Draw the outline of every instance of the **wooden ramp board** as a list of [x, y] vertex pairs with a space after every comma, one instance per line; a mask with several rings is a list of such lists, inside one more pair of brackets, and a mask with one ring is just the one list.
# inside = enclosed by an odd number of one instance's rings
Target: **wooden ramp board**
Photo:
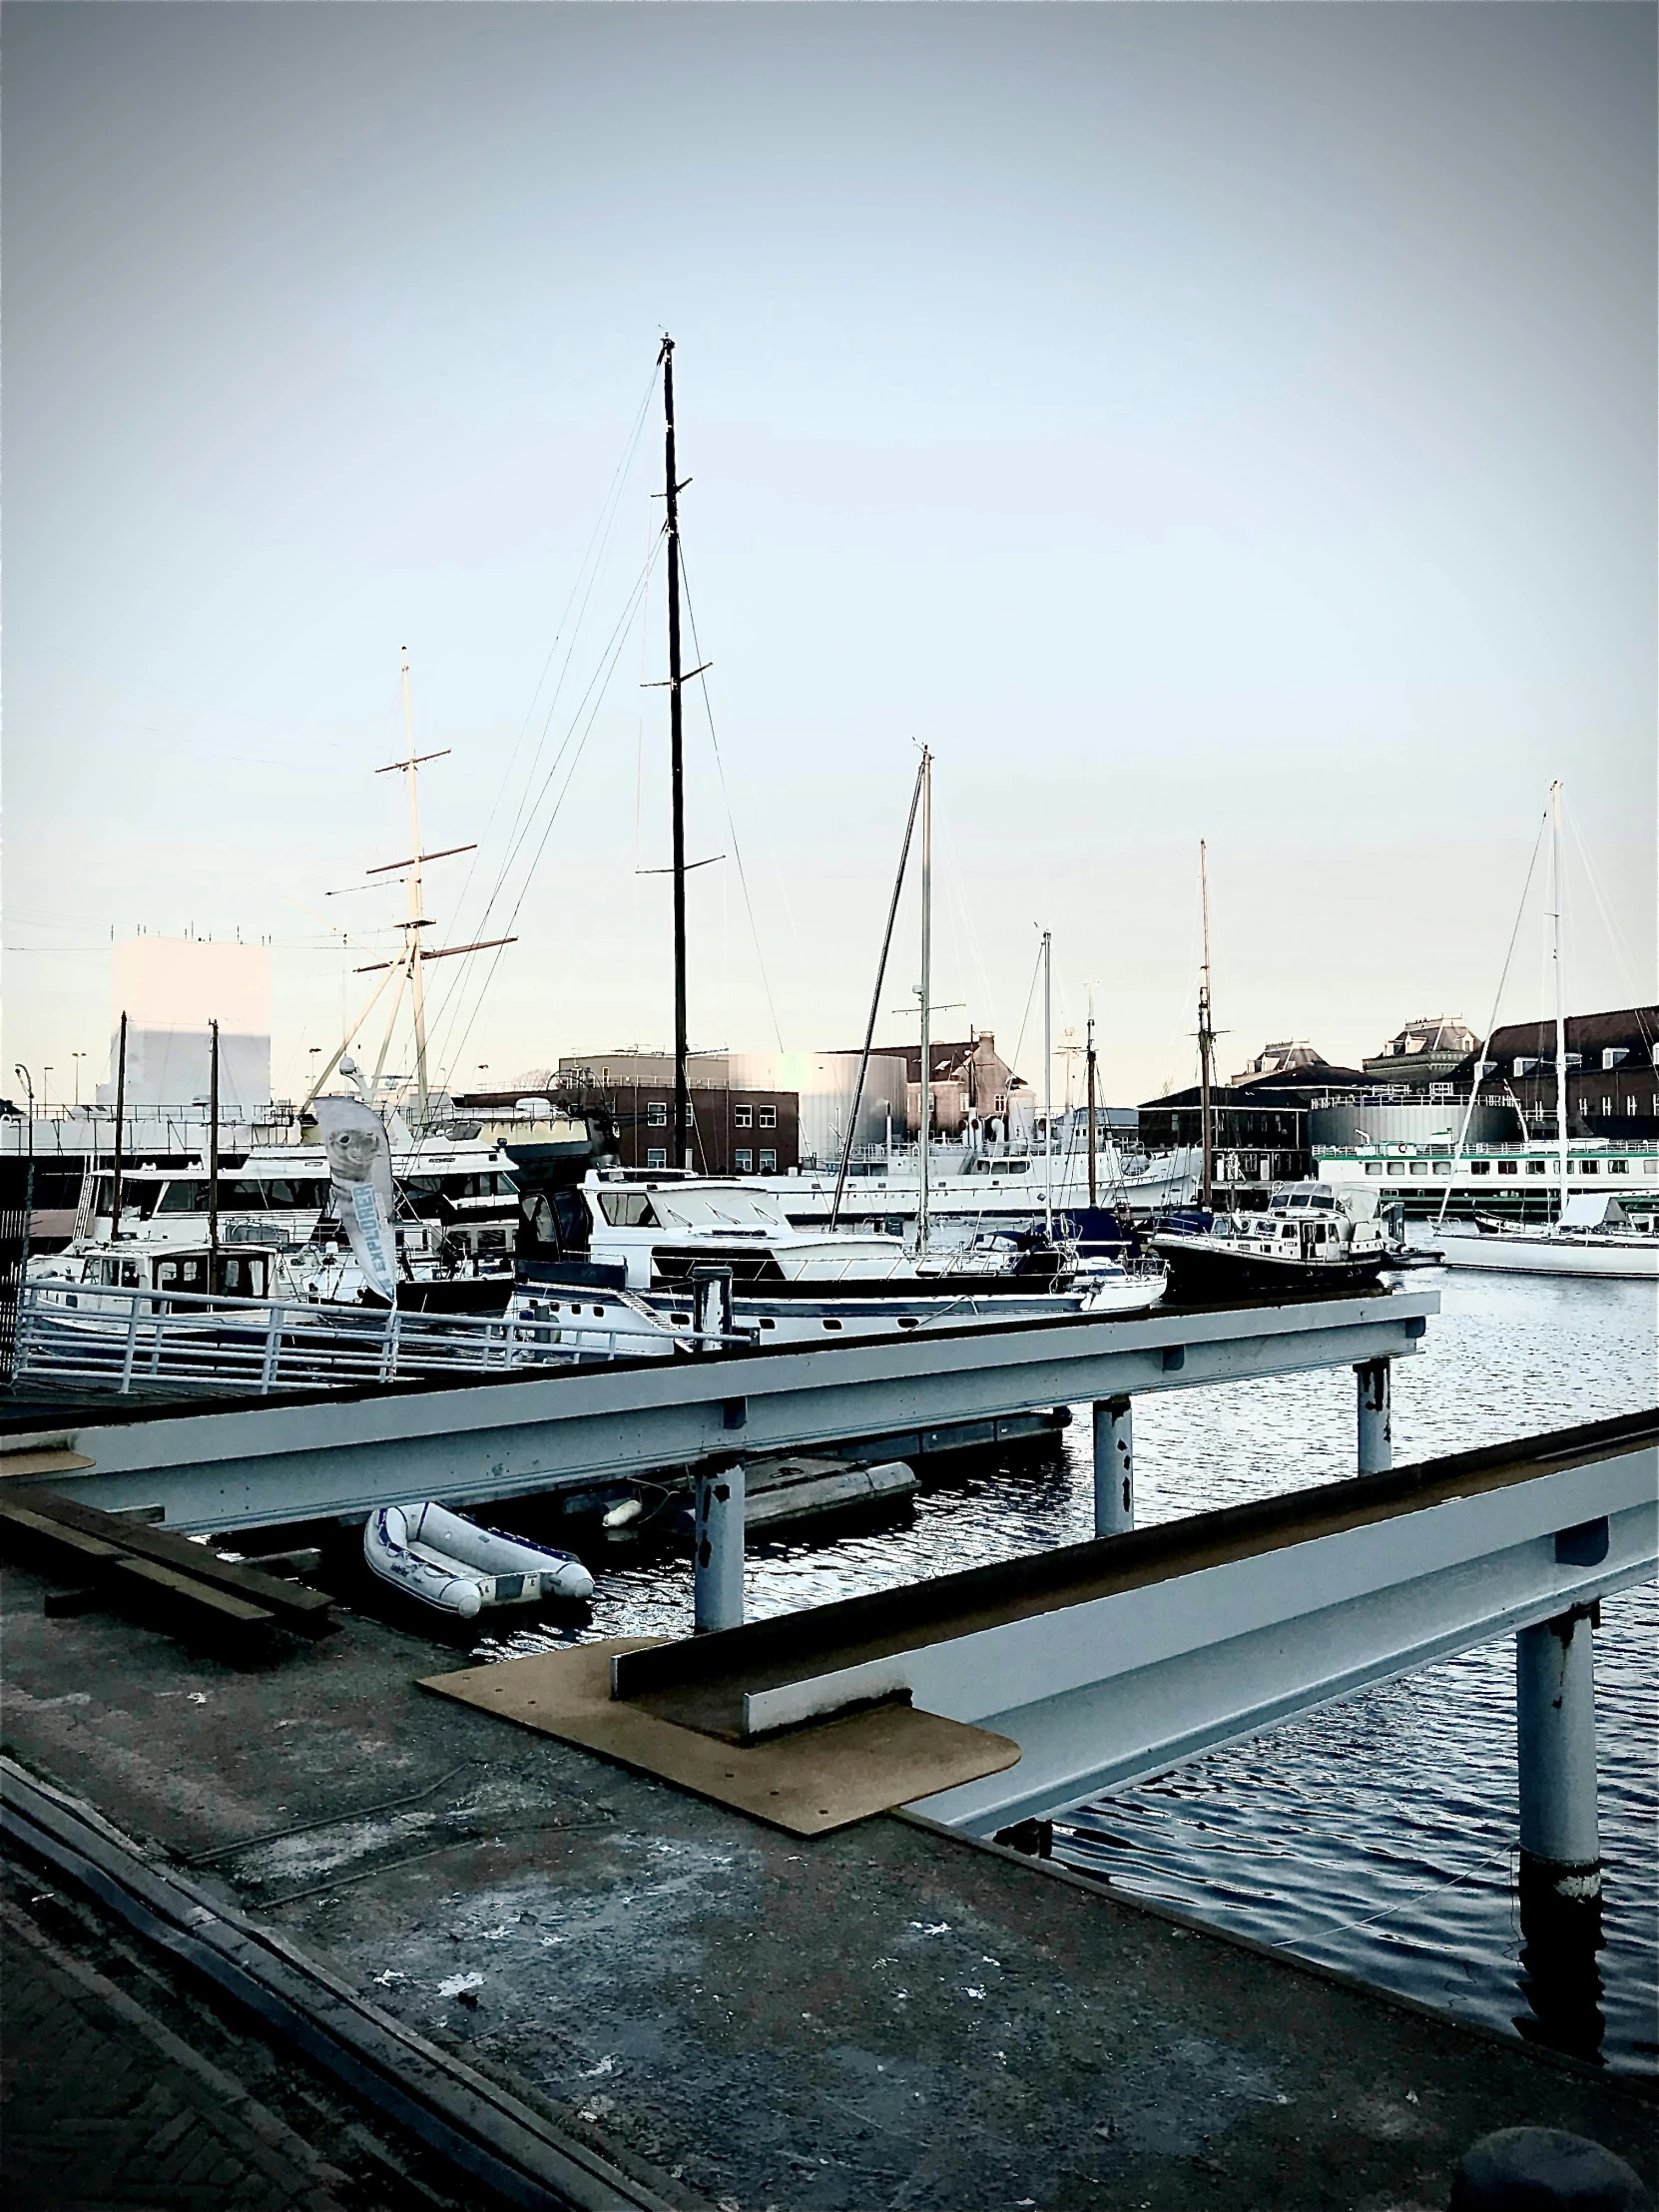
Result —
[[1012, 1766], [1020, 1758], [1019, 1746], [1006, 1737], [897, 1704], [872, 1707], [753, 1744], [738, 1746], [667, 1721], [611, 1695], [611, 1659], [661, 1639], [614, 1639], [427, 1678], [420, 1686], [600, 1754], [797, 1835], [815, 1836]]

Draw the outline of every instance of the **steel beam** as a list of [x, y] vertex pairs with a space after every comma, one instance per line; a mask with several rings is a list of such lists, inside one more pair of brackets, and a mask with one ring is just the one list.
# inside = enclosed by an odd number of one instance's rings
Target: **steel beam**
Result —
[[[1659, 1412], [1205, 1515], [762, 1623], [727, 1636], [633, 1653], [615, 1662], [618, 1695], [650, 1697], [661, 1715], [719, 1712], [739, 1732], [759, 1736], [877, 1699], [904, 1696], [920, 1709], [1014, 1738], [1022, 1752], [1014, 1768], [924, 1800], [913, 1809], [981, 1836], [1043, 1818], [1313, 1707], [1489, 1639], [1563, 1617], [1653, 1573], [1659, 1558]], [[1555, 1814], [1584, 1806], [1582, 1781], [1546, 1790], [1552, 1822], [1532, 1821], [1533, 1850], [1578, 1848], [1582, 1818], [1569, 1834]], [[1559, 1766], [1585, 1735], [1560, 1728]]]
[[[96, 1461], [73, 1490], [96, 1506], [163, 1503], [169, 1525], [201, 1531], [367, 1512], [382, 1504], [437, 1496], [458, 1505], [582, 1482], [623, 1479], [731, 1449], [736, 1428], [748, 1456], [1020, 1413], [1058, 1405], [1404, 1357], [1416, 1350], [1439, 1293], [1415, 1288], [1282, 1306], [1215, 1308], [1116, 1320], [1078, 1318], [816, 1346], [729, 1352], [688, 1361], [626, 1361], [459, 1386], [370, 1386], [219, 1408], [78, 1415], [41, 1430]], [[39, 1439], [18, 1426], [0, 1441], [16, 1449]]]

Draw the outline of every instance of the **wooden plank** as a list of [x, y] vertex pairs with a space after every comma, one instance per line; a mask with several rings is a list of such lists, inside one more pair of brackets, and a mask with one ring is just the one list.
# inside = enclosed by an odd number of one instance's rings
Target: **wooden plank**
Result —
[[95, 1466], [95, 1460], [66, 1448], [0, 1452], [0, 1480], [15, 1478], [35, 1478], [84, 1470]]
[[186, 1618], [202, 1625], [242, 1629], [275, 1626], [274, 1615], [266, 1608], [205, 1585], [189, 1575], [146, 1558], [120, 1558], [109, 1569], [110, 1580], [116, 1586], [165, 1597], [173, 1607], [183, 1607]]
[[142, 1525], [116, 1514], [80, 1504], [52, 1491], [30, 1491], [19, 1496], [37, 1514], [117, 1546], [125, 1553], [183, 1571], [194, 1580], [242, 1598], [276, 1615], [283, 1625], [297, 1633], [319, 1634], [331, 1627], [331, 1595], [240, 1563], [221, 1560], [211, 1548], [164, 1529]]
[[610, 1696], [611, 1656], [659, 1641], [650, 1638], [612, 1640], [427, 1678], [420, 1686], [595, 1752], [797, 1835], [819, 1835], [1016, 1764], [1020, 1747], [1005, 1737], [896, 1704], [873, 1707], [759, 1742], [739, 1746], [671, 1722]]
[[82, 1569], [107, 1566], [122, 1556], [119, 1546], [71, 1528], [18, 1502], [15, 1498], [0, 1496], [0, 1537], [9, 1534], [20, 1540], [19, 1547], [34, 1556], [44, 1556], [55, 1565], [67, 1565]]

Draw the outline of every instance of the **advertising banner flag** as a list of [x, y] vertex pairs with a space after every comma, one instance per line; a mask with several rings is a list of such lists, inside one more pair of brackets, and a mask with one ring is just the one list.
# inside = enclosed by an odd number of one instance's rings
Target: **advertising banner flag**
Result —
[[353, 1256], [370, 1288], [389, 1303], [396, 1303], [396, 1244], [390, 1225], [392, 1206], [391, 1158], [387, 1134], [379, 1117], [358, 1099], [326, 1095], [315, 1100], [314, 1110], [330, 1171], [333, 1211], [344, 1227]]

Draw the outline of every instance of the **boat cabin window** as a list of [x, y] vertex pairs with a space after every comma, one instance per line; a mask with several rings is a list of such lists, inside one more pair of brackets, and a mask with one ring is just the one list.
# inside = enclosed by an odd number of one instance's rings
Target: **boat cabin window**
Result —
[[206, 1213], [208, 1204], [208, 1185], [206, 1181], [193, 1181], [173, 1180], [163, 1187], [156, 1211], [162, 1214], [185, 1213]]
[[244, 1254], [222, 1256], [218, 1264], [216, 1288], [228, 1295], [252, 1298], [264, 1298], [266, 1291], [267, 1262], [264, 1257]]
[[601, 1213], [608, 1224], [615, 1227], [638, 1228], [653, 1228], [660, 1225], [649, 1194], [639, 1191], [603, 1189], [597, 1195]]
[[717, 1187], [698, 1190], [679, 1188], [657, 1192], [656, 1204], [660, 1222], [670, 1228], [720, 1230], [732, 1228], [787, 1233], [789, 1227], [772, 1195], [755, 1190]]
[[[122, 1213], [126, 1219], [148, 1220], [154, 1214], [163, 1186], [158, 1180], [141, 1180], [125, 1172], [122, 1181]], [[93, 1202], [93, 1217], [110, 1215], [113, 1205], [114, 1177], [106, 1174], [96, 1178]]]

